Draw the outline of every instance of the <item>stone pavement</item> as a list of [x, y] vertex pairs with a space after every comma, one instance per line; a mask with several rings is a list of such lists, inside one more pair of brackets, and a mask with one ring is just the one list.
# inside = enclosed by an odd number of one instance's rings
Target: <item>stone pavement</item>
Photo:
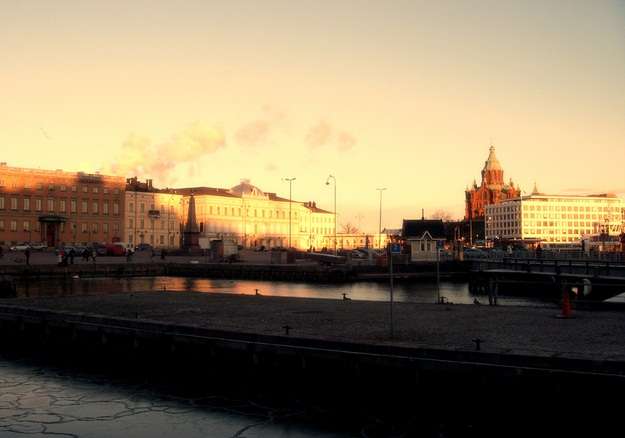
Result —
[[223, 330], [284, 336], [284, 325], [292, 327], [290, 336], [316, 339], [454, 350], [475, 351], [475, 338], [481, 339], [481, 351], [487, 352], [625, 362], [625, 312], [611, 311], [574, 311], [573, 319], [558, 319], [554, 309], [519, 307], [492, 307], [484, 305], [452, 305], [396, 303], [394, 307], [395, 339], [389, 340], [389, 304], [379, 302], [330, 300], [243, 295], [207, 294], [187, 292], [147, 292], [141, 293], [98, 296], [80, 296], [4, 299], [0, 303], [62, 311], [151, 320]]

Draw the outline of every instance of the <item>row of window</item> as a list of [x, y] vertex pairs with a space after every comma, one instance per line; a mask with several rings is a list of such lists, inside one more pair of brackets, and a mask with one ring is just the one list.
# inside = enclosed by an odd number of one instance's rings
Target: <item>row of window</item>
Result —
[[[78, 211], [78, 199], [63, 199], [47, 198], [48, 199], [36, 198], [32, 199], [25, 196], [21, 201], [21, 209], [24, 211], [31, 211], [31, 209], [39, 212], [43, 211], [43, 206], [45, 202], [46, 212], [52, 212], [67, 213], [68, 203], [69, 205], [69, 212], [76, 214]], [[92, 214], [97, 215], [101, 211], [103, 215], [109, 215], [110, 205], [109, 201], [85, 200], [80, 200], [80, 214]], [[6, 204], [5, 197], [0, 197], [0, 210], [9, 209], [15, 211], [20, 209], [18, 197], [13, 197], [9, 198], [9, 205]], [[113, 215], [119, 215], [119, 201], [113, 201], [112, 204]]]
[[[111, 229], [114, 234], [119, 234], [119, 223], [113, 223], [112, 225], [108, 223], [90, 223], [82, 222], [80, 223], [71, 223], [67, 224], [63, 223], [60, 224], [60, 232], [63, 233], [67, 231], [87, 233], [98, 233], [100, 228], [104, 234], [108, 234]], [[34, 231], [38, 232], [41, 230], [39, 221], [30, 221], [26, 220], [21, 222], [21, 228], [18, 227], [18, 220], [13, 220], [7, 221], [0, 219], [0, 232], [6, 230], [5, 226], [8, 226], [8, 231], [15, 232], [21, 231], [26, 232]]]
[[[160, 229], [165, 231], [167, 223], [169, 223], [168, 230], [173, 230], [175, 226], [175, 222], [171, 221], [167, 222], [168, 221], [162, 220], [163, 221], [157, 220], [160, 224], [160, 228], [155, 221], [156, 220], [151, 219], [150, 221], [149, 228], [152, 229], [161, 228]], [[145, 229], [145, 220], [140, 218], [136, 223], [140, 229]], [[134, 228], [135, 222], [133, 218], [128, 218], [128, 225], [130, 229]]]
[[[76, 192], [80, 191], [84, 193], [89, 193], [89, 192], [97, 194], [102, 193], [107, 194], [111, 192], [116, 195], [120, 193], [120, 188], [113, 188], [111, 191], [108, 187], [92, 186], [77, 186], [73, 185], [71, 186], [55, 184], [49, 184], [37, 183], [34, 188], [39, 191], [43, 191], [45, 187], [48, 191], [57, 191], [65, 192], [67, 191]], [[24, 189], [29, 190], [33, 188], [33, 186], [30, 182], [26, 182], [23, 186]], [[4, 187], [4, 182], [0, 179], [0, 187]], [[18, 187], [16, 184], [12, 184], [13, 189]]]

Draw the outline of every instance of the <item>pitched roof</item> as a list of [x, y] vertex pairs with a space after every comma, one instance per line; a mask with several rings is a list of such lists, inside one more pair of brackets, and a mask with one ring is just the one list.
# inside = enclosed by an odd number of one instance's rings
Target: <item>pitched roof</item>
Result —
[[443, 221], [439, 219], [433, 220], [405, 220], [404, 218], [402, 226], [402, 237], [407, 238], [414, 237], [421, 238], [427, 231], [433, 239], [439, 239], [437, 238], [445, 239], [445, 233]]
[[175, 189], [176, 193], [184, 195], [188, 195], [193, 194], [197, 196], [200, 195], [209, 195], [218, 196], [233, 197], [237, 198], [241, 197], [232, 193], [227, 189], [220, 188], [202, 187], [191, 187], [187, 188], [183, 188]]

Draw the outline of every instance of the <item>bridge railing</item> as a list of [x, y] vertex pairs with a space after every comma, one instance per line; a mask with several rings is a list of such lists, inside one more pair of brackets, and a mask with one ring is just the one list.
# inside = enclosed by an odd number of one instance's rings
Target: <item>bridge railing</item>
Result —
[[472, 260], [473, 264], [473, 270], [503, 269], [527, 272], [545, 272], [557, 274], [573, 274], [593, 276], [604, 275], [602, 276], [625, 277], [625, 264], [609, 261], [595, 260], [589, 259], [583, 260], [567, 259], [569, 260], [556, 259], [534, 258], [511, 258], [493, 259], [483, 258]]

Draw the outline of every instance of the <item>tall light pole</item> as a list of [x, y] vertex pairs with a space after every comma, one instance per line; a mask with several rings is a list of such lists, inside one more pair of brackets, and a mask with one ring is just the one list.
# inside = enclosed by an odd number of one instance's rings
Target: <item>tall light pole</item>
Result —
[[297, 178], [293, 177], [291, 178], [283, 178], [284, 181], [288, 181], [289, 183], [289, 251], [291, 248], [291, 231], [292, 205], [292, 182]]
[[336, 199], [336, 179], [333, 175], [329, 175], [326, 181], [326, 185], [330, 185], [330, 179], [332, 179], [334, 183], [334, 255], [337, 255], [337, 220]]
[[378, 190], [380, 194], [379, 209], [379, 239], [378, 237], [379, 242], [378, 247], [381, 248], [381, 230], [382, 230], [381, 226], [382, 214], [382, 193], [387, 189], [385, 188], [379, 188], [375, 189]]

